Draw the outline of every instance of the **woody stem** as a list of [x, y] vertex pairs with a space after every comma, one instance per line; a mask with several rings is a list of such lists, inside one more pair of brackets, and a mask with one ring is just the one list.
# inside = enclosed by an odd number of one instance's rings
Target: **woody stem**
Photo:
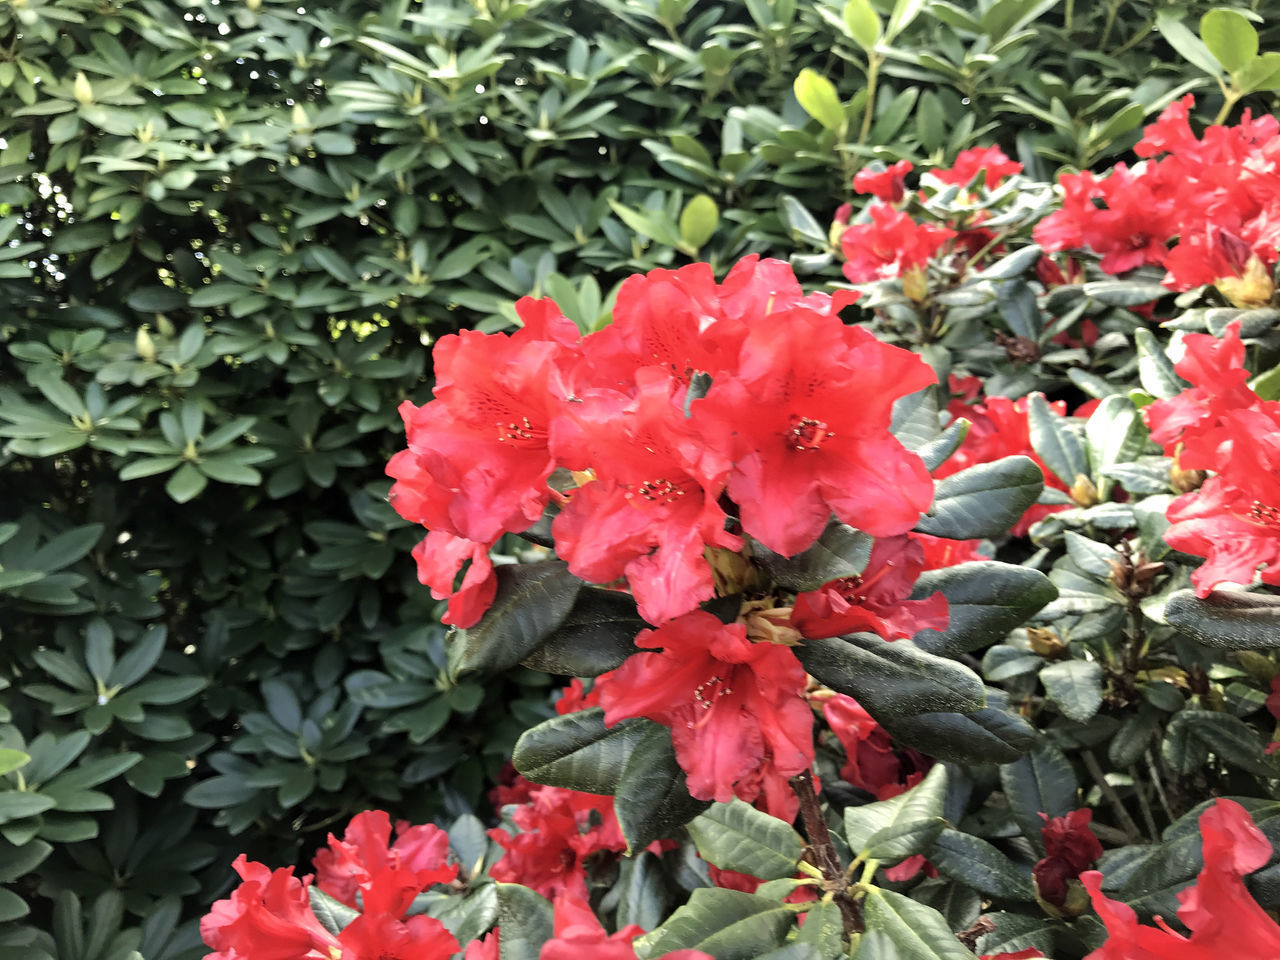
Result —
[[807, 770], [790, 778], [790, 783], [798, 798], [801, 815], [809, 842], [808, 847], [809, 860], [822, 872], [826, 888], [834, 892], [834, 900], [840, 907], [846, 937], [853, 933], [865, 931], [860, 905], [853, 899], [848, 890], [849, 885], [822, 812], [813, 785], [812, 771]]

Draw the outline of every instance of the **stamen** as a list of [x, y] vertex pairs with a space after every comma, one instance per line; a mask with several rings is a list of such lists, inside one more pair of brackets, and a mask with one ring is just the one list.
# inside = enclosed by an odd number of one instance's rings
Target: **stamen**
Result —
[[786, 435], [789, 445], [795, 450], [817, 450], [824, 441], [832, 438], [836, 435], [827, 429], [828, 425], [823, 421], [807, 417], [800, 417], [792, 415], [791, 420], [791, 426]]

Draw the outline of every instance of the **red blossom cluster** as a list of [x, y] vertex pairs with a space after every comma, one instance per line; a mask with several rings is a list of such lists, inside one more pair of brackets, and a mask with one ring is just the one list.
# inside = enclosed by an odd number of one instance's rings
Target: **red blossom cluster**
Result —
[[1040, 830], [1047, 854], [1034, 867], [1033, 876], [1038, 896], [1044, 902], [1060, 910], [1067, 909], [1068, 915], [1075, 915], [1083, 911], [1085, 903], [1069, 903], [1073, 890], [1083, 898], [1078, 879], [1082, 872], [1092, 867], [1104, 850], [1089, 826], [1093, 814], [1090, 809], [1077, 809], [1062, 817], [1051, 818], [1041, 813], [1046, 825]]
[[1258, 306], [1269, 302], [1274, 291], [1270, 273], [1280, 242], [1280, 124], [1269, 114], [1253, 120], [1247, 110], [1236, 127], [1211, 126], [1197, 139], [1187, 120], [1195, 99], [1189, 94], [1167, 107], [1133, 150], [1145, 160], [1132, 168], [1121, 162], [1102, 178], [1088, 172], [1061, 175], [1062, 207], [1035, 227], [1034, 237], [1047, 251], [1088, 249], [1101, 258], [1101, 269], [1116, 275], [1146, 264], [1164, 266], [1166, 286], [1181, 291], [1212, 283], [1236, 306]]
[[1107, 928], [1108, 938], [1102, 947], [1087, 956], [1086, 960], [1217, 960], [1226, 956], [1236, 960], [1271, 960], [1280, 955], [1280, 926], [1254, 899], [1244, 884], [1243, 876], [1265, 865], [1272, 856], [1272, 845], [1239, 803], [1221, 797], [1201, 815], [1199, 824], [1203, 842], [1203, 866], [1194, 885], [1179, 893], [1178, 919], [1191, 931], [1189, 937], [1176, 933], [1158, 917], [1156, 927], [1139, 925], [1135, 911], [1126, 904], [1109, 899], [1101, 890], [1103, 875], [1095, 870], [1083, 873], [1080, 878], [1090, 895], [1095, 909]]
[[1228, 328], [1222, 339], [1196, 333], [1185, 337], [1186, 352], [1174, 369], [1192, 385], [1176, 397], [1157, 401], [1142, 409], [1152, 437], [1174, 459], [1177, 471], [1215, 471], [1199, 488], [1177, 498], [1167, 512], [1171, 525], [1163, 537], [1176, 550], [1207, 558], [1191, 575], [1197, 594], [1203, 598], [1219, 583], [1251, 584], [1260, 567], [1262, 582], [1280, 586], [1280, 402], [1261, 400], [1246, 384], [1250, 374], [1244, 367], [1244, 350], [1237, 321]]
[[[573, 574], [592, 582], [631, 590], [641, 616], [656, 628], [639, 633], [637, 653], [595, 685], [608, 724], [643, 716], [668, 726], [694, 798], [724, 800], [738, 795], [790, 820], [797, 807], [787, 779], [808, 768], [813, 756], [812, 715], [804, 699], [805, 673], [788, 644], [867, 628], [890, 640], [947, 624], [945, 598], [906, 601], [924, 561], [925, 545], [906, 534], [932, 502], [933, 480], [919, 458], [888, 431], [894, 400], [934, 383], [934, 374], [920, 358], [841, 322], [838, 311], [856, 295], [804, 294], [789, 265], [750, 256], [718, 283], [705, 263], [628, 278], [618, 293], [612, 325], [583, 339], [549, 301], [520, 300], [523, 328], [511, 335], [462, 332], [435, 345], [436, 398], [424, 406], [402, 405], [409, 447], [391, 459], [392, 501], [400, 514], [431, 529], [415, 552], [421, 580], [450, 602], [446, 623], [474, 625], [492, 601], [496, 584], [488, 552], [500, 535], [525, 531], [554, 503], [560, 509], [551, 528], [556, 550]], [[740, 569], [756, 545], [792, 557], [812, 545], [834, 517], [878, 539], [866, 572], [796, 597], [765, 591], [726, 623], [699, 609], [736, 561]], [[936, 558], [965, 559], [965, 545], [928, 542]]]
[[[844, 274], [853, 284], [901, 277], [905, 294], [918, 302], [927, 296], [926, 265], [948, 247], [971, 256], [988, 245], [994, 235], [980, 225], [986, 214], [980, 211], [961, 223], [938, 224], [917, 221], [898, 206], [907, 195], [905, 177], [914, 167], [904, 159], [885, 169], [864, 168], [855, 175], [852, 185], [857, 192], [870, 194], [878, 200], [865, 210], [866, 221], [849, 224], [853, 208], [845, 204], [837, 213], [833, 240], [838, 239], [845, 258]], [[980, 177], [985, 188], [992, 189], [1007, 176], [1021, 172], [1023, 166], [1005, 156], [998, 146], [972, 148], [961, 152], [951, 168], [930, 171], [937, 182], [965, 187]]]
[[293, 867], [272, 870], [241, 855], [232, 865], [243, 881], [227, 899], [216, 902], [201, 923], [202, 940], [214, 950], [205, 960], [265, 960], [272, 957], [308, 960], [442, 960], [459, 951], [458, 941], [438, 920], [421, 915], [405, 916], [415, 897], [430, 886], [455, 879], [459, 868], [446, 864], [448, 836], [434, 826], [397, 825], [399, 837], [390, 845], [391, 819], [383, 811], [368, 811], [353, 818], [341, 841], [330, 835], [328, 848], [317, 851], [315, 887], [349, 906], [359, 906], [362, 912], [335, 935], [323, 926], [312, 910], [308, 890], [313, 877], [295, 878]]

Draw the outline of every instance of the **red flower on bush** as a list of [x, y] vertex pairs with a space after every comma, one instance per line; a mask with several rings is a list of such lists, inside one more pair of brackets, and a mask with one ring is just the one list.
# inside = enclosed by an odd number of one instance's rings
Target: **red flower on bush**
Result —
[[841, 247], [846, 260], [843, 268], [844, 276], [854, 284], [897, 277], [915, 269], [922, 269], [944, 244], [956, 235], [955, 231], [947, 227], [916, 222], [910, 215], [886, 204], [876, 203], [869, 208], [870, 223], [851, 224], [841, 236]]
[[908, 600], [916, 580], [925, 568], [925, 548], [910, 535], [876, 539], [863, 574], [829, 582], [817, 590], [801, 593], [796, 597], [791, 621], [804, 637], [823, 638], [859, 632], [874, 632], [886, 640], [912, 636], [924, 629], [945, 630], [948, 620], [947, 600], [940, 591], [922, 600]]
[[[677, 760], [686, 774], [691, 796], [725, 802], [737, 795], [751, 802], [764, 795], [771, 813], [789, 821], [796, 815], [795, 798], [785, 780], [808, 768], [813, 758], [812, 716], [803, 698], [805, 672], [788, 646], [749, 641], [742, 623], [724, 624], [706, 611], [694, 611], [638, 636], [637, 646], [657, 649], [632, 655], [621, 667], [596, 679], [608, 726], [631, 717], [646, 717], [671, 729]], [[781, 790], [767, 790], [768, 783], [781, 783]]]
[[[910, 161], [900, 160], [886, 168], [877, 170], [869, 166], [863, 168], [856, 173], [852, 182], [854, 190], [859, 193], [872, 195], [887, 204], [898, 204], [905, 195], [905, 176], [914, 168]], [[845, 223], [849, 219], [846, 214]]]
[[409, 872], [419, 891], [437, 883], [448, 883], [457, 877], [458, 865], [448, 865], [449, 843], [448, 833], [431, 824], [412, 826], [403, 820], [396, 824], [397, 840], [390, 844], [391, 822], [386, 811], [372, 810], [358, 814], [350, 821], [340, 841], [330, 833], [327, 848], [318, 849], [313, 859], [316, 870], [316, 887], [349, 906], [357, 906], [356, 893], [374, 883], [386, 871], [404, 870]]
[[[541, 948], [538, 960], [581, 960], [587, 954], [595, 960], [635, 960], [636, 956], [632, 941], [645, 930], [637, 924], [626, 925], [613, 934], [607, 934], [600, 922], [584, 898], [562, 893], [554, 902], [554, 935]], [[714, 960], [710, 955], [690, 948], [659, 955], [674, 960]]]
[[963, 186], [967, 186], [980, 173], [984, 173], [983, 185], [989, 190], [994, 189], [1004, 177], [1023, 172], [1023, 164], [1008, 158], [998, 146], [968, 148], [960, 152], [950, 169], [936, 169], [932, 171], [933, 176], [943, 183]]
[[1088, 809], [1077, 809], [1062, 817], [1049, 818], [1042, 813], [1045, 824], [1041, 832], [1047, 855], [1036, 864], [1032, 872], [1037, 892], [1042, 901], [1061, 909], [1067, 905], [1070, 882], [1076, 880], [1084, 870], [1091, 868], [1104, 851], [1089, 826], [1093, 812]]
[[1139, 924], [1134, 909], [1101, 893], [1102, 874], [1093, 870], [1080, 876], [1109, 935], [1102, 947], [1087, 956], [1087, 960], [1216, 960], [1227, 956], [1235, 960], [1271, 960], [1280, 955], [1280, 926], [1253, 898], [1244, 884], [1243, 876], [1264, 866], [1272, 856], [1272, 846], [1239, 803], [1220, 797], [1200, 817], [1204, 865], [1194, 885], [1180, 892], [1178, 917], [1192, 933], [1188, 938], [1163, 925], [1150, 927]]

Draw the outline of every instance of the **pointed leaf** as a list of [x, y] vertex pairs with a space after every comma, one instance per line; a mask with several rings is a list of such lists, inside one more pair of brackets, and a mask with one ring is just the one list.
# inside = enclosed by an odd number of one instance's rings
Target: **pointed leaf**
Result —
[[1019, 870], [1013, 862], [990, 843], [970, 834], [949, 828], [942, 831], [927, 852], [928, 859], [941, 873], [963, 883], [986, 896], [1027, 901], [1035, 899], [1035, 892], [1029, 875]]
[[931, 908], [891, 891], [873, 888], [864, 901], [864, 918], [868, 933], [884, 937], [893, 945], [898, 960], [975, 960], [975, 955], [961, 944], [942, 916]]
[[517, 884], [497, 883], [498, 905], [498, 923], [501, 933], [499, 940], [500, 960], [538, 960], [542, 946], [554, 936], [553, 906], [542, 896], [526, 887]]
[[[1036, 730], [1017, 714], [993, 705], [967, 714], [944, 712], [897, 718], [881, 722], [894, 738], [937, 759], [960, 763], [1006, 763], [1015, 760], [1028, 750], [1036, 739]], [[988, 688], [988, 701], [996, 701], [996, 694]]]
[[718, 803], [689, 822], [687, 828], [702, 858], [720, 868], [747, 874], [766, 880], [793, 876], [803, 848], [803, 839], [790, 825], [757, 809], [736, 797], [728, 803]]
[[1042, 394], [1033, 394], [1028, 400], [1028, 422], [1031, 442], [1033, 449], [1047, 467], [1063, 483], [1069, 487], [1075, 482], [1077, 476], [1089, 476], [1088, 463], [1084, 445], [1080, 437], [1068, 423], [1067, 419], [1055, 413]]
[[1041, 813], [1051, 818], [1063, 816], [1078, 806], [1076, 797], [1078, 785], [1072, 766], [1060, 749], [1042, 740], [1035, 748], [1017, 760], [1001, 767], [1000, 774], [1002, 789], [1023, 835], [1042, 856], [1044, 851], [1041, 829], [1044, 824]]
[[669, 729], [656, 724], [645, 724], [643, 733], [627, 758], [614, 789], [614, 808], [624, 837], [628, 845], [626, 853], [630, 857], [656, 840], [668, 838], [709, 806], [711, 801], [696, 800], [689, 795], [684, 772], [677, 763]]
[[854, 697], [878, 719], [948, 711], [965, 712], [980, 709], [985, 703], [985, 692], [981, 679], [965, 665], [921, 651], [911, 640], [886, 641], [873, 634], [854, 634], [847, 637], [808, 640], [794, 651], [808, 672], [834, 690]]
[[629, 756], [652, 723], [646, 720], [625, 720], [611, 728], [605, 728], [602, 708], [597, 707], [552, 718], [524, 732], [515, 745], [512, 761], [518, 771], [533, 782], [599, 794], [613, 794]]
[[717, 960], [749, 960], [780, 944], [794, 923], [795, 913], [777, 900], [736, 891], [714, 888], [700, 888], [693, 891], [687, 904], [677, 909], [659, 928], [633, 941], [639, 960], [650, 960], [678, 950], [696, 950], [710, 954]]
[[650, 626], [639, 616], [634, 599], [626, 593], [585, 585], [579, 592], [572, 608], [556, 630], [539, 645], [521, 662], [524, 667], [546, 673], [577, 677], [593, 677], [618, 667], [636, 651], [635, 636]]
[[1068, 718], [1079, 723], [1084, 723], [1093, 717], [1101, 706], [1103, 697], [1102, 689], [1103, 671], [1100, 663], [1084, 660], [1067, 660], [1045, 666], [1038, 674], [1048, 696]]
[[926, 850], [944, 826], [943, 808], [947, 787], [947, 773], [945, 765], [937, 764], [931, 768], [922, 781], [898, 796], [882, 801], [844, 808], [845, 835], [851, 850], [872, 859], [885, 860], [900, 860]]
[[917, 531], [951, 539], [976, 539], [1000, 536], [1008, 532], [1024, 511], [1036, 501], [1043, 487], [1043, 474], [1034, 461], [1024, 456], [1010, 456], [988, 463], [976, 465], [945, 478], [937, 484], [932, 509], [916, 526]]
[[925, 631], [912, 638], [919, 648], [934, 655], [951, 656], [981, 648], [1004, 639], [1010, 631], [1024, 624], [1034, 614], [1057, 596], [1058, 590], [1042, 572], [1030, 568], [992, 561], [973, 561], [942, 569], [925, 571], [918, 580], [912, 594], [913, 599], [925, 598], [940, 590], [947, 599], [949, 620], [945, 632]]
[[1206, 599], [1198, 599], [1192, 590], [1180, 590], [1171, 595], [1164, 608], [1164, 618], [1182, 633], [1207, 646], [1230, 649], [1264, 649], [1280, 647], [1280, 598], [1264, 594], [1212, 591]]
[[752, 556], [777, 584], [793, 591], [800, 592], [816, 589], [828, 581], [858, 575], [865, 569], [874, 540], [863, 532], [836, 521], [829, 524], [815, 543], [805, 551], [792, 557], [785, 557], [769, 550], [761, 544], [752, 542]]

